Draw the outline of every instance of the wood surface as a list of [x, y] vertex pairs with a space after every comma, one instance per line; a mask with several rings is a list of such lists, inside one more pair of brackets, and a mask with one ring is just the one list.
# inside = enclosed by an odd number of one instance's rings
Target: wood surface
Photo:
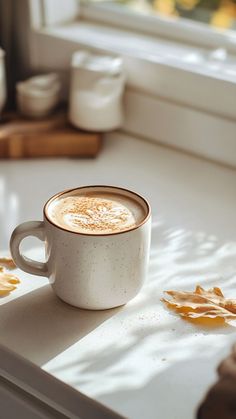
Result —
[[14, 114], [5, 117], [0, 125], [0, 158], [19, 159], [19, 158], [60, 157], [95, 157], [98, 153], [101, 147], [101, 134], [79, 130], [70, 125], [64, 112], [59, 112], [43, 120], [28, 120], [21, 118]]

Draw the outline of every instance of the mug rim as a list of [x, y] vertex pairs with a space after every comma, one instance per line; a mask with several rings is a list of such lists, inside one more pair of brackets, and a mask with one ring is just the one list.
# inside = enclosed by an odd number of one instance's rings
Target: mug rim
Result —
[[[94, 236], [98, 237], [105, 236], [109, 236], [128, 233], [129, 232], [138, 229], [148, 221], [151, 215], [151, 207], [148, 201], [141, 195], [129, 189], [112, 185], [87, 185], [79, 187], [64, 190], [54, 195], [48, 199], [43, 208], [43, 213], [45, 218], [51, 225], [64, 231], [69, 233], [86, 236]], [[146, 206], [147, 212], [146, 216], [144, 218], [137, 226], [131, 227], [125, 230], [116, 232], [96, 234], [97, 233], [86, 233], [74, 231], [65, 228], [59, 225], [52, 221], [47, 213], [48, 207], [53, 200], [67, 193], [82, 189], [86, 189], [88, 188], [111, 188], [130, 193], [134, 195], [143, 201]]]

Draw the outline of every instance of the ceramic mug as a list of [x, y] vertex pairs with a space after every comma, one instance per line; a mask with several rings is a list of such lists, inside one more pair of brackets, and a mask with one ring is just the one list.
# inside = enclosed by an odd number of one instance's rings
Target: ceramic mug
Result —
[[[63, 195], [74, 193], [81, 188], [65, 191], [55, 195], [47, 201], [44, 207], [44, 221], [30, 221], [19, 225], [12, 234], [10, 244], [12, 256], [17, 266], [24, 271], [34, 275], [47, 276], [54, 291], [59, 298], [72, 305], [80, 308], [97, 310], [113, 308], [124, 304], [136, 296], [143, 284], [147, 274], [151, 232], [151, 210], [147, 201], [137, 193], [121, 188], [106, 186], [90, 186], [83, 187], [84, 191], [102, 191], [110, 193], [117, 193], [135, 200], [144, 210], [145, 215], [139, 224], [124, 231], [114, 232], [106, 234], [88, 234], [71, 231], [57, 225], [49, 218], [48, 209], [54, 200]], [[44, 263], [29, 259], [20, 252], [20, 243], [27, 236], [34, 236], [45, 242], [46, 262]]]

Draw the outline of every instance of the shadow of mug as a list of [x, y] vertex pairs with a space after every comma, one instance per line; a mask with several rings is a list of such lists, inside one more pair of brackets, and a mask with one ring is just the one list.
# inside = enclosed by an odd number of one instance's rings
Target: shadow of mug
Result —
[[17, 352], [31, 361], [41, 366], [81, 339], [105, 321], [110, 318], [123, 308], [122, 307], [103, 311], [92, 311], [79, 309], [62, 302], [54, 293], [49, 284], [0, 306], [0, 335], [4, 336], [4, 345], [13, 350], [17, 347]]

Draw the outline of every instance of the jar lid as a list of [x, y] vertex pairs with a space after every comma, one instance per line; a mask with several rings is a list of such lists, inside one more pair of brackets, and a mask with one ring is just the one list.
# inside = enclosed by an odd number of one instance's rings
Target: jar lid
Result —
[[72, 61], [72, 67], [77, 68], [86, 69], [91, 71], [98, 72], [105, 74], [116, 75], [121, 74], [123, 66], [123, 62], [121, 57], [106, 56], [98, 55], [94, 55], [88, 52], [84, 51], [80, 51], [73, 54]]

